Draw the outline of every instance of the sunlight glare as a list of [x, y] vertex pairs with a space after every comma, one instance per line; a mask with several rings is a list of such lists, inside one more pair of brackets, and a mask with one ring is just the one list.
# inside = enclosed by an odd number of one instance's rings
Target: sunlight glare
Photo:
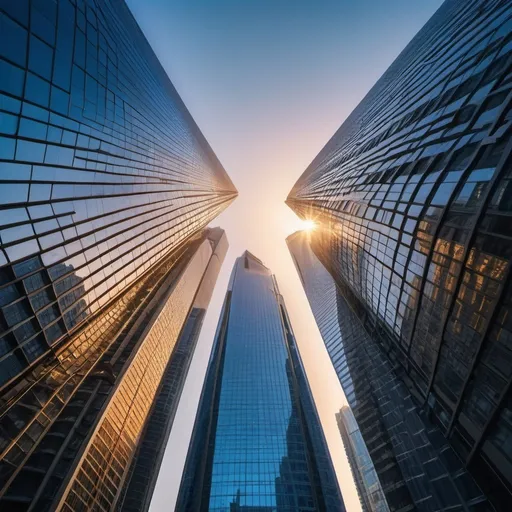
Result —
[[307, 219], [302, 221], [302, 229], [305, 231], [312, 231], [316, 228], [316, 224], [313, 220], [309, 219]]

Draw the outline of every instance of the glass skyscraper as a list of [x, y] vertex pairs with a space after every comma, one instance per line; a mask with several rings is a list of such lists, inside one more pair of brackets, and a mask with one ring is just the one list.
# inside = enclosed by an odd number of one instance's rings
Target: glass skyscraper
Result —
[[61, 510], [113, 509], [141, 430], [179, 334], [215, 248], [203, 228], [235, 199], [237, 191], [184, 105], [123, 0], [38, 1], [19, 0], [0, 3], [0, 509], [38, 511], [53, 507], [58, 497]]
[[227, 237], [220, 228], [209, 229], [208, 240], [212, 246], [213, 252], [198, 289], [188, 316], [165, 371], [155, 398], [146, 424], [124, 485], [123, 496], [119, 509], [125, 512], [140, 512], [148, 510], [181, 394], [199, 336], [204, 319], [222, 263], [228, 248]]
[[[226, 249], [226, 240], [222, 230], [216, 228], [195, 236], [177, 258], [166, 259], [104, 312], [56, 357], [45, 360], [22, 395], [6, 407], [2, 427], [8, 433], [22, 431], [5, 449], [5, 457], [2, 461], [3, 493], [0, 499], [0, 507], [9, 510], [105, 510], [128, 509], [135, 502], [148, 506], [171, 425], [197, 334], [188, 332], [201, 326], [194, 324], [207, 303]], [[90, 346], [85, 359], [80, 349], [83, 344]], [[152, 470], [147, 470], [148, 460]]]
[[465, 470], [440, 430], [416, 404], [411, 393], [402, 379], [403, 373], [394, 361], [390, 360], [380, 344], [367, 333], [351, 304], [340, 291], [331, 276], [316, 257], [310, 246], [313, 236], [306, 232], [298, 232], [288, 238], [287, 242], [326, 347], [358, 426], [361, 438], [364, 443], [390, 511], [409, 511], [451, 510], [466, 506], [471, 510], [487, 510], [488, 505], [482, 492]]
[[343, 406], [336, 415], [337, 422], [354, 479], [361, 503], [362, 512], [389, 512], [389, 508], [374, 466], [363, 438], [358, 425], [349, 407]]
[[311, 236], [311, 248], [334, 279], [351, 323], [357, 318], [362, 332], [355, 332], [383, 354], [381, 373], [392, 368], [404, 387], [403, 393], [439, 426], [442, 433], [496, 508], [508, 511], [512, 492], [512, 373], [510, 261], [512, 257], [511, 180], [512, 4], [508, 1], [448, 0], [410, 43], [335, 134], [294, 186], [286, 202], [303, 218], [313, 218], [320, 228]]
[[211, 354], [184, 472], [176, 511], [254, 512], [341, 511], [345, 510], [328, 450], [283, 300], [272, 272], [247, 250], [236, 262], [232, 273]]
[[95, 314], [193, 234], [199, 232], [237, 196], [235, 188], [183, 104], [128, 9], [123, 0], [103, 0], [72, 3], [68, 0], [53, 2], [20, 0], [0, 4], [0, 309], [0, 384], [2, 388], [56, 349]]

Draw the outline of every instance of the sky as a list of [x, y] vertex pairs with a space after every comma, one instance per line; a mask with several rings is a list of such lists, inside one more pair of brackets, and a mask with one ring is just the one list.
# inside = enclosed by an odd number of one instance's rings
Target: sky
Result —
[[239, 191], [239, 198], [212, 223], [225, 229], [230, 247], [219, 276], [190, 370], [169, 441], [151, 505], [151, 512], [173, 511], [203, 379], [218, 318], [235, 258], [247, 249], [261, 259], [275, 274], [286, 304], [325, 432], [348, 512], [361, 510], [334, 415], [346, 401], [327, 354], [285, 243], [285, 238], [303, 225], [284, 202], [293, 184], [345, 119], [401, 51], [441, 4], [439, 0], [126, 0], [130, 8], [178, 92]]

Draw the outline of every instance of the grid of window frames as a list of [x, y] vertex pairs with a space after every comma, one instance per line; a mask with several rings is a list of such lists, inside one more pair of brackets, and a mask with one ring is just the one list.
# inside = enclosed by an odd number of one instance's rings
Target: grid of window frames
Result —
[[219, 272], [228, 248], [227, 238], [222, 230], [215, 228], [209, 231], [208, 239], [212, 245], [213, 253], [196, 294], [193, 305], [165, 371], [138, 446], [122, 491], [122, 497], [118, 502], [118, 509], [124, 512], [140, 512], [148, 510], [180, 398], [204, 319]]
[[269, 511], [278, 510], [282, 512], [344, 510], [344, 506], [307, 382], [299, 357], [282, 298], [270, 270], [247, 251], [235, 263], [207, 373], [178, 500], [177, 510], [226, 511]]
[[[309, 452], [314, 454], [314, 462], [316, 469], [313, 475], [317, 493], [322, 495], [326, 511], [339, 510], [340, 504], [340, 491], [333, 467], [321, 424], [306, 373], [292, 328], [283, 297], [278, 295], [279, 304], [281, 312], [291, 368], [290, 387], [296, 382], [301, 407], [299, 413], [301, 419], [305, 424], [304, 434], [307, 438]], [[277, 282], [274, 278], [275, 289], [279, 294]]]
[[118, 503], [119, 509], [125, 512], [139, 512], [149, 510], [151, 500], [167, 443], [184, 383], [193, 353], [193, 348], [198, 339], [202, 322], [204, 318], [205, 310], [194, 308], [191, 312], [163, 377], [140, 441]]
[[286, 240], [329, 355], [351, 408], [370, 458], [368, 473], [375, 472], [380, 482], [380, 486], [390, 510], [417, 510], [423, 512], [434, 510], [488, 510], [488, 505], [482, 492], [465, 470], [452, 449], [447, 443], [438, 427], [432, 423], [414, 402], [410, 392], [402, 380], [401, 372], [387, 357], [381, 346], [367, 334], [355, 312], [349, 305], [349, 290], [340, 293], [333, 279], [315, 255], [310, 244], [312, 237], [309, 233], [297, 232]]
[[503, 0], [447, 1], [400, 55], [296, 183], [287, 202], [301, 217], [313, 217], [326, 228], [315, 236], [314, 249], [340, 286], [348, 288], [359, 305], [366, 329], [400, 365], [413, 395], [431, 411], [458, 454], [471, 470], [494, 503], [508, 505], [512, 491], [512, 445], [502, 440], [512, 438], [509, 403], [512, 363], [507, 306], [510, 300], [510, 262], [512, 255], [510, 161], [512, 126], [512, 4]]
[[98, 422], [97, 426], [62, 497], [59, 511], [100, 510], [107, 512], [114, 509], [143, 427], [170, 356], [183, 326], [204, 273], [212, 255], [212, 248], [209, 240], [204, 240], [179, 278], [173, 285], [167, 297], [163, 297], [161, 310], [157, 312], [149, 325], [144, 328], [138, 348], [127, 362], [121, 378]]
[[337, 422], [354, 479], [360, 500], [362, 512], [391, 512], [389, 508], [376, 471], [357, 423], [353, 414], [348, 406], [343, 406], [336, 415]]
[[188, 263], [205, 238], [201, 236], [161, 263], [150, 273], [133, 286], [107, 310], [98, 315], [55, 358], [47, 358], [23, 381], [6, 396], [0, 421], [2, 454], [0, 461], [0, 506], [7, 507], [15, 506], [30, 510], [48, 510], [53, 508], [63, 485], [70, 477], [81, 448], [88, 439], [101, 416], [101, 411], [128, 367], [127, 363], [137, 351], [146, 328], [161, 308], [169, 291], [179, 280]]
[[237, 192], [174, 89], [123, 0], [8, 0], [0, 2], [0, 388], [13, 382], [16, 377], [64, 341], [93, 314], [102, 308], [170, 251], [207, 224], [227, 206]]

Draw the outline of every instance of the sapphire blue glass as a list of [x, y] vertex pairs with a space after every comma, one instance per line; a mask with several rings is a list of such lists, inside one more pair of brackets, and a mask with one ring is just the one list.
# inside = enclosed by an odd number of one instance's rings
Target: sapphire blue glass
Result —
[[202, 277], [215, 250], [204, 229], [236, 196], [236, 189], [184, 105], [123, 0], [0, 0], [0, 510], [114, 510], [149, 410]]
[[256, 258], [247, 252], [235, 263], [208, 369], [178, 500], [177, 511], [278, 511], [282, 512], [344, 510], [335, 475], [283, 302], [272, 273]]
[[[204, 227], [232, 201], [237, 191], [171, 84], [123, 0], [15, 0], [0, 1], [0, 308], [0, 389], [61, 344], [87, 320], [155, 264]], [[43, 303], [35, 296], [43, 293]]]

